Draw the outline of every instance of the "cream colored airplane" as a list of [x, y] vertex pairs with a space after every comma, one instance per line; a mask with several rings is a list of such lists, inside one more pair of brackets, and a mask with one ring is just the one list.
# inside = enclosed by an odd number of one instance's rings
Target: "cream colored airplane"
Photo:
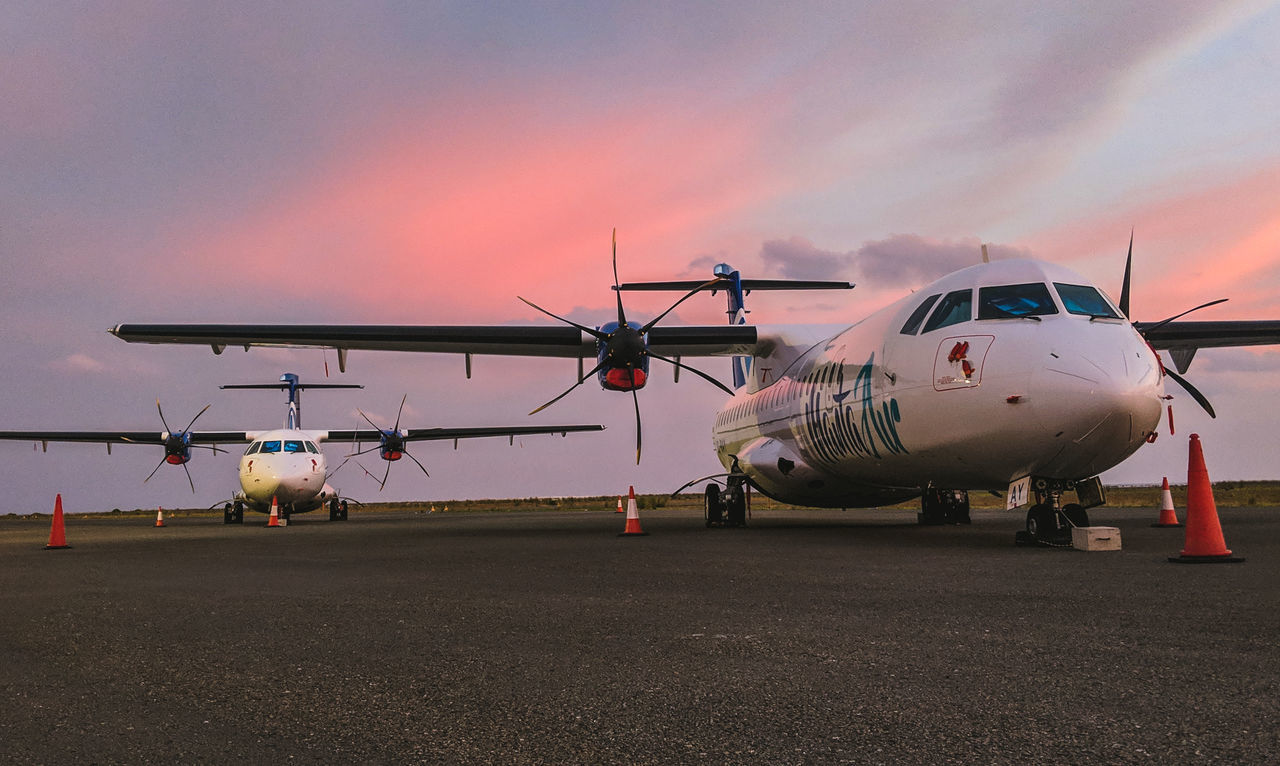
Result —
[[[0, 431], [0, 439], [42, 442], [47, 450], [47, 442], [87, 442], [113, 444], [118, 443], [160, 445], [166, 454], [144, 481], [149, 480], [163, 464], [182, 465], [194, 493], [194, 485], [187, 465], [195, 448], [220, 451], [218, 444], [250, 443], [239, 461], [240, 490], [224, 507], [225, 523], [242, 523], [245, 509], [267, 513], [275, 501], [283, 518], [328, 506], [330, 520], [347, 520], [348, 504], [328, 482], [332, 474], [319, 445], [326, 441], [357, 444], [357, 451], [348, 457], [375, 451], [388, 464], [379, 485], [385, 487], [391, 464], [406, 456], [427, 474], [425, 466], [406, 450], [408, 442], [506, 436], [512, 439], [517, 436], [604, 430], [600, 425], [528, 426], [400, 429], [400, 411], [393, 425], [384, 429], [365, 416], [373, 429], [337, 430], [304, 430], [301, 425], [300, 392], [305, 389], [363, 388], [355, 384], [302, 384], [296, 375], [287, 372], [277, 383], [226, 385], [223, 389], [279, 389], [289, 391], [288, 411], [282, 428], [263, 431], [193, 431], [193, 424], [210, 406], [203, 408], [183, 430], [170, 430], [157, 400], [163, 431]], [[371, 445], [365, 450], [358, 447], [363, 443]]]

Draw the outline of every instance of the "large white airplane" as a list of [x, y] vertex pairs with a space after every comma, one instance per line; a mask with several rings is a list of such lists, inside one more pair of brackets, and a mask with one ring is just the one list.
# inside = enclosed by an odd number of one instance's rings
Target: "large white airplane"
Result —
[[[148, 481], [163, 464], [182, 465], [194, 493], [194, 485], [186, 465], [197, 447], [219, 451], [219, 444], [250, 443], [238, 463], [240, 489], [224, 507], [224, 523], [242, 523], [245, 508], [267, 514], [275, 501], [282, 518], [328, 506], [331, 521], [347, 520], [348, 504], [328, 482], [332, 474], [319, 444], [325, 441], [344, 442], [356, 445], [356, 452], [347, 457], [374, 451], [388, 464], [379, 485], [385, 486], [391, 463], [407, 456], [426, 474], [426, 467], [407, 451], [406, 444], [414, 441], [455, 440], [499, 436], [516, 436], [604, 430], [600, 425], [528, 426], [400, 429], [400, 412], [393, 426], [382, 428], [361, 413], [374, 429], [332, 430], [302, 430], [300, 392], [307, 388], [363, 388], [353, 384], [302, 384], [294, 373], [285, 373], [277, 383], [225, 385], [223, 389], [278, 389], [288, 391], [288, 411], [282, 428], [263, 431], [192, 431], [193, 424], [210, 406], [201, 409], [184, 430], [170, 430], [157, 400], [157, 406], [165, 431], [0, 431], [0, 439], [43, 442], [76, 442], [99, 443], [116, 443], [160, 445], [166, 454], [144, 481]], [[372, 445], [361, 451], [361, 443]]]
[[[1185, 321], [1131, 322], [1128, 317], [1132, 241], [1118, 304], [1082, 276], [1055, 264], [1026, 259], [986, 262], [954, 272], [854, 323], [831, 326], [742, 325], [744, 296], [752, 290], [832, 287], [828, 284], [746, 279], [722, 263], [708, 282], [617, 283], [615, 239], [614, 274], [619, 319], [592, 329], [539, 309], [567, 326], [426, 326], [121, 324], [110, 331], [127, 342], [207, 344], [218, 354], [227, 346], [335, 347], [343, 369], [350, 349], [485, 354], [577, 357], [579, 382], [546, 404], [553, 404], [594, 373], [604, 388], [632, 392], [637, 414], [637, 461], [640, 451], [638, 390], [646, 384], [651, 357], [686, 368], [681, 357], [734, 356], [734, 388], [729, 399], [716, 415], [711, 439], [727, 481], [706, 486], [707, 522], [744, 523], [749, 487], [785, 503], [822, 507], [869, 507], [922, 497], [921, 523], [968, 520], [968, 490], [1004, 492], [1010, 509], [1028, 505], [1026, 529], [1039, 540], [1057, 539], [1073, 525], [1088, 525], [1087, 508], [1106, 502], [1098, 476], [1155, 438], [1166, 400], [1165, 379], [1173, 379], [1210, 413], [1213, 408], [1191, 384], [1163, 364], [1156, 351], [1167, 350], [1183, 374], [1198, 348], [1280, 344], [1280, 321]], [[626, 320], [620, 292], [635, 289], [686, 290], [676, 305], [702, 290], [727, 292], [731, 326], [658, 327], [666, 312], [644, 325]], [[594, 354], [598, 364], [584, 376], [582, 359]], [[1062, 504], [1066, 492], [1075, 492], [1077, 502]]]

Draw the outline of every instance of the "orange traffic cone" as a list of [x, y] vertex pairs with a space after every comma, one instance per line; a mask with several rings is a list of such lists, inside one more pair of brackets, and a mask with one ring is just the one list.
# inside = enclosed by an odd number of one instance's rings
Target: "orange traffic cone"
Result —
[[1161, 494], [1162, 506], [1160, 510], [1160, 517], [1158, 522], [1150, 525], [1153, 527], [1182, 527], [1183, 525], [1178, 521], [1175, 510], [1169, 484], [1167, 477], [1164, 477]]
[[165, 525], [162, 507], [159, 506], [155, 523], [154, 527], [164, 527]]
[[66, 542], [62, 502], [60, 492], [56, 497], [50, 537], [45, 549], [65, 549], [72, 548]]
[[619, 536], [641, 536], [649, 534], [642, 531], [638, 514], [638, 510], [635, 496], [634, 487], [630, 487], [629, 491], [624, 532], [620, 533]]
[[279, 516], [277, 499], [274, 495], [270, 509], [269, 520], [267, 526], [270, 527], [278, 527], [282, 526], [280, 522]]
[[622, 499], [620, 495], [617, 500], [616, 513], [625, 513], [624, 509]]
[[1189, 451], [1187, 517], [1184, 548], [1179, 557], [1169, 557], [1169, 561], [1177, 563], [1233, 563], [1245, 561], [1240, 557], [1232, 557], [1230, 550], [1226, 548], [1198, 435], [1191, 434]]

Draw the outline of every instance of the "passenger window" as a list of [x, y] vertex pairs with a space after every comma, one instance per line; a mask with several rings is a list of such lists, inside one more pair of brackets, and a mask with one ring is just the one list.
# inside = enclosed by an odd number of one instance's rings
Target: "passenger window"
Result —
[[922, 332], [927, 333], [933, 330], [971, 320], [972, 310], [972, 290], [966, 289], [949, 293], [940, 301], [938, 306], [924, 327]]
[[980, 288], [979, 295], [978, 320], [1014, 318], [1056, 314], [1058, 311], [1046, 286], [1040, 282], [1024, 284], [987, 287]]
[[298, 440], [286, 440], [284, 443], [284, 451], [287, 453], [291, 453], [304, 452], [302, 441]]
[[281, 446], [281, 442], [277, 440], [272, 441], [266, 441], [262, 442], [262, 447], [260, 451], [262, 453], [276, 453], [280, 452]]
[[929, 310], [939, 298], [941, 294], [935, 294], [927, 298], [910, 316], [900, 331], [900, 334], [910, 335], [914, 335], [927, 315]]
[[1053, 283], [1067, 311], [1072, 314], [1088, 316], [1095, 318], [1120, 318], [1119, 314], [1111, 307], [1096, 288], [1090, 286]]

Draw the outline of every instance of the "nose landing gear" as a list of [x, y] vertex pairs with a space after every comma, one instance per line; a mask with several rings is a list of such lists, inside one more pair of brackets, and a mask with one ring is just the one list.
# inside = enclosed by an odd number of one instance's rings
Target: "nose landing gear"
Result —
[[[1025, 529], [1017, 534], [1016, 541], [1018, 545], [1039, 545], [1051, 547], [1071, 547], [1072, 528], [1087, 527], [1090, 523], [1086, 507], [1080, 503], [1061, 504], [1061, 497], [1067, 486], [1061, 483], [1038, 479], [1033, 486], [1036, 501], [1027, 511]], [[1100, 505], [1104, 500], [1100, 482], [1096, 479], [1073, 486], [1080, 499], [1093, 505]]]
[[744, 479], [737, 478], [731, 475], [724, 489], [713, 483], [707, 485], [705, 491], [705, 519], [707, 527], [746, 527], [749, 510], [749, 503], [750, 488]]

